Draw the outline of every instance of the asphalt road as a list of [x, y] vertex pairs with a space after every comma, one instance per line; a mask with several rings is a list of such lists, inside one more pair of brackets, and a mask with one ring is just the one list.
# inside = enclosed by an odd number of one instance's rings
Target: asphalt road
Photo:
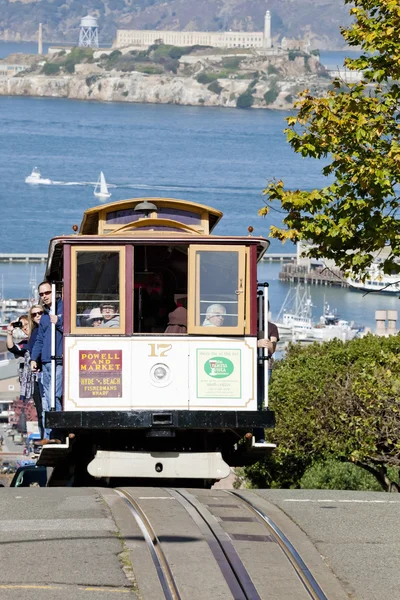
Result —
[[[122, 596], [142, 599], [162, 598], [146, 544], [122, 501], [113, 490], [90, 488], [1, 488], [0, 493], [0, 599], [5, 600], [23, 599], [48, 600], [65, 600], [87, 598], [110, 600]], [[323, 588], [328, 600], [382, 600], [400, 598], [400, 496], [381, 493], [293, 490], [240, 490], [270, 516], [289, 539]], [[180, 573], [183, 599], [214, 598], [230, 598], [224, 582], [196, 526], [169, 491], [156, 488], [131, 488], [163, 539], [172, 567]], [[266, 560], [274, 548], [269, 544], [261, 544], [256, 540], [235, 542], [259, 589], [263, 590], [262, 598], [296, 600], [302, 596], [289, 592], [289, 580], [283, 573], [281, 560], [276, 554], [271, 567]], [[225, 489], [190, 491], [211, 509], [232, 540], [240, 533], [252, 533], [253, 524], [231, 516], [236, 501]], [[279, 593], [280, 579], [286, 586], [287, 592]], [[223, 507], [231, 502], [232, 510]]]

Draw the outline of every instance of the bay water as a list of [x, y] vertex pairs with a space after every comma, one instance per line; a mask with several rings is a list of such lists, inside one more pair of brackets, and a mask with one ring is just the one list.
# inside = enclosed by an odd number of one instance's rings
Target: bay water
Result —
[[[110, 201], [135, 197], [169, 197], [189, 200], [212, 206], [224, 212], [224, 217], [214, 232], [223, 235], [247, 235], [247, 226], [254, 226], [254, 235], [268, 236], [270, 225], [278, 225], [283, 215], [275, 210], [265, 219], [256, 214], [264, 204], [262, 190], [270, 179], [283, 179], [288, 187], [308, 189], [325, 185], [328, 180], [321, 175], [322, 161], [303, 159], [292, 152], [284, 137], [285, 118], [290, 114], [278, 111], [111, 103], [82, 102], [60, 99], [20, 97], [0, 97], [0, 203], [2, 210], [2, 230], [0, 238], [0, 253], [17, 252], [23, 253], [46, 252], [51, 236], [72, 233], [72, 225], [80, 223], [84, 210], [99, 203], [92, 193], [100, 171], [104, 171], [112, 195]], [[358, 293], [339, 288], [312, 287], [315, 318], [321, 314], [325, 299], [344, 318], [374, 327], [374, 309], [398, 309], [397, 296]], [[3, 297], [28, 297], [30, 292], [30, 280], [43, 278], [44, 265], [0, 264], [0, 284]], [[262, 263], [259, 270], [260, 280], [269, 280], [272, 311], [275, 317], [290, 285], [278, 280], [280, 264]], [[52, 185], [31, 186], [24, 181], [36, 165], [44, 178], [50, 178]], [[272, 240], [270, 252], [294, 252], [293, 246]]]

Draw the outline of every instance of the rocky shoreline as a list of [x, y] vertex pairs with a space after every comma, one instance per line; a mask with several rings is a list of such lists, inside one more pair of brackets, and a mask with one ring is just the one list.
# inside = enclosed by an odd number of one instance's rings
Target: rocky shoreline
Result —
[[[56, 75], [43, 74], [43, 66], [47, 63], [42, 60], [40, 69], [37, 62], [27, 70], [12, 77], [0, 77], [0, 96], [26, 96], [60, 98], [91, 101], [165, 104], [172, 104], [192, 106], [202, 106], [251, 108], [282, 110], [288, 110], [292, 108], [297, 93], [304, 88], [310, 88], [315, 95], [323, 94], [329, 83], [319, 62], [311, 57], [305, 61], [304, 57], [297, 57], [291, 62], [281, 57], [273, 63], [260, 57], [243, 57], [244, 68], [233, 75], [220, 76], [210, 82], [202, 80], [199, 74], [204, 72], [208, 76], [217, 69], [221, 69], [221, 62], [225, 57], [218, 56], [216, 62], [214, 57], [206, 57], [192, 57], [190, 62], [183, 60], [177, 73], [162, 73], [152, 74], [135, 71], [124, 72], [115, 68], [107, 70], [100, 62], [85, 62], [74, 65], [74, 73], [68, 74], [62, 67]], [[257, 68], [258, 77], [254, 77], [254, 72]], [[17, 55], [12, 60], [18, 61]]]

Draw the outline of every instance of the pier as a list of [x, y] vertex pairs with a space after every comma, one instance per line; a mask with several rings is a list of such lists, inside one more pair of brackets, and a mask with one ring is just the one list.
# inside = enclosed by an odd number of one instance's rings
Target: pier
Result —
[[18, 253], [0, 253], [0, 263], [11, 263], [16, 262], [21, 263], [19, 262], [30, 263], [45, 263], [47, 260], [47, 254], [37, 253], [24, 254]]
[[279, 279], [284, 281], [320, 285], [346, 287], [350, 287], [345, 278], [341, 270], [336, 267], [328, 268], [324, 266], [319, 266], [311, 268], [302, 265], [294, 264], [287, 264], [282, 266], [282, 270], [279, 274]]
[[296, 260], [297, 258], [297, 253], [267, 253], [269, 252], [265, 253], [263, 257], [263, 261], [268, 262], [291, 262]]

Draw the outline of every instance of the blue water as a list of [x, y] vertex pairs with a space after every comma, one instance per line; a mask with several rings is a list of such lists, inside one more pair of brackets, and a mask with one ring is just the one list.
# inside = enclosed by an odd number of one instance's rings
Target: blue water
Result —
[[[72, 225], [80, 222], [84, 210], [99, 203], [93, 194], [93, 185], [102, 169], [108, 182], [113, 185], [111, 200], [145, 196], [167, 196], [186, 199], [212, 206], [223, 211], [226, 215], [216, 231], [221, 234], [246, 235], [248, 226], [253, 225], [256, 235], [268, 235], [269, 225], [281, 223], [281, 214], [275, 211], [266, 219], [258, 216], [256, 211], [264, 205], [262, 191], [268, 179], [283, 178], [288, 186], [312, 187], [322, 185], [319, 163], [293, 154], [283, 135], [285, 113], [266, 110], [246, 111], [234, 109], [112, 103], [97, 103], [66, 100], [17, 97], [0, 97], [0, 199], [3, 221], [7, 223], [0, 240], [0, 252], [45, 252], [51, 236], [71, 233]], [[39, 167], [43, 176], [59, 183], [48, 186], [31, 186], [23, 181], [35, 165]], [[272, 241], [274, 250], [280, 249], [280, 243]]]
[[[322, 162], [303, 159], [292, 152], [283, 135], [286, 113], [276, 111], [152, 105], [83, 102], [65, 100], [16, 97], [0, 97], [0, 201], [2, 209], [2, 234], [0, 240], [0, 252], [46, 252], [51, 236], [71, 233], [73, 224], [79, 224], [84, 210], [99, 203], [92, 193], [100, 171], [104, 171], [112, 193], [111, 201], [133, 197], [163, 196], [185, 199], [210, 205], [223, 211], [225, 216], [215, 232], [220, 234], [246, 235], [248, 225], [253, 226], [255, 235], [268, 235], [269, 225], [281, 223], [281, 214], [275, 210], [265, 220], [256, 214], [263, 205], [262, 191], [269, 179], [283, 178], [287, 186], [311, 189], [325, 184], [326, 180], [321, 174]], [[371, 294], [365, 297], [359, 293], [325, 287], [312, 289], [315, 318], [321, 314], [324, 298], [347, 319], [373, 326], [375, 309], [397, 309], [398, 298]], [[35, 275], [29, 265], [0, 265], [0, 282], [4, 297], [28, 297], [30, 292], [29, 280], [33, 274], [38, 282], [42, 279], [44, 268], [38, 264]], [[269, 279], [272, 311], [276, 315], [288, 290], [288, 284], [278, 281], [279, 265], [262, 264], [260, 268], [260, 280]], [[32, 186], [25, 184], [24, 179], [37, 164], [43, 176], [59, 183], [48, 186]], [[293, 247], [272, 240], [271, 251], [293, 251]]]

